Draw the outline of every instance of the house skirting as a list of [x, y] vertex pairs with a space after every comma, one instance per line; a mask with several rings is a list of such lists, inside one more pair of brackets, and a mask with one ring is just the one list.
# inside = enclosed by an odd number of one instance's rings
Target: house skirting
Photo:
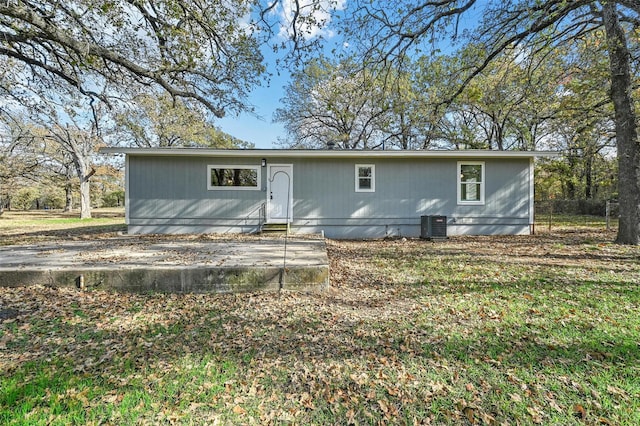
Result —
[[[367, 219], [295, 219], [292, 223], [290, 229], [293, 234], [322, 234], [328, 238], [339, 239], [365, 239], [407, 237], [421, 237], [421, 231], [420, 218], [397, 219], [371, 218]], [[260, 221], [213, 220], [209, 219], [200, 221], [192, 219], [188, 220], [181, 219], [176, 221], [155, 219], [146, 221], [142, 220], [131, 221], [128, 226], [128, 233], [133, 234], [240, 234], [256, 233], [260, 231]], [[512, 218], [468, 217], [464, 218], [450, 217], [447, 221], [447, 235], [528, 235], [532, 231], [527, 218]]]

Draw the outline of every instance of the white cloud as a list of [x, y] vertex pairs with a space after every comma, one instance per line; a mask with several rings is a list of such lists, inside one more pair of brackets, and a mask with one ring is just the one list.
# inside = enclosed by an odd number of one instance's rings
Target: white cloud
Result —
[[336, 11], [344, 10], [346, 6], [347, 0], [298, 0], [299, 9], [297, 19], [295, 14], [296, 10], [296, 0], [281, 0], [280, 6], [276, 12], [280, 21], [280, 27], [279, 36], [283, 38], [291, 37], [293, 34], [293, 22], [296, 18], [295, 26], [297, 35], [305, 39], [310, 39], [321, 36], [326, 38], [330, 38], [334, 36], [334, 32], [327, 28], [332, 18], [332, 14]]

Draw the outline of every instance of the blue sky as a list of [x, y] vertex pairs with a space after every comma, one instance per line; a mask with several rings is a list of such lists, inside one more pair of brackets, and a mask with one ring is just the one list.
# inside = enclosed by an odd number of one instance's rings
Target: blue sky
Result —
[[[274, 112], [279, 106], [285, 92], [284, 88], [290, 80], [290, 71], [283, 67], [275, 70], [277, 56], [268, 45], [263, 47], [263, 53], [268, 72], [272, 75], [269, 86], [255, 88], [250, 95], [249, 101], [255, 108], [255, 115], [250, 114], [230, 115], [218, 120], [214, 124], [227, 133], [237, 138], [254, 144], [256, 148], [276, 148], [275, 144], [279, 139], [284, 139], [286, 135], [284, 128], [281, 124], [272, 122]], [[318, 10], [314, 5], [317, 0], [281, 0], [267, 18], [273, 20], [279, 28], [275, 37], [277, 42], [287, 38], [291, 30], [290, 24], [293, 18], [293, 11], [296, 3], [300, 6], [302, 15], [316, 16], [316, 22], [325, 22], [326, 26], [308, 25], [298, 29], [300, 34], [307, 33], [309, 38], [320, 36], [335, 42], [334, 33], [327, 28], [330, 24], [332, 15], [338, 13], [346, 7], [348, 0], [319, 0], [321, 6]]]
[[280, 104], [280, 100], [284, 95], [284, 87], [289, 80], [289, 70], [280, 70], [282, 74], [273, 76], [269, 87], [257, 87], [251, 94], [249, 100], [255, 107], [256, 116], [244, 113], [239, 116], [229, 115], [216, 121], [215, 124], [223, 131], [237, 138], [254, 144], [256, 148], [275, 148], [275, 142], [280, 138], [284, 138], [285, 134], [284, 127], [279, 123], [272, 123], [273, 114]]
[[[257, 149], [277, 148], [276, 143], [279, 139], [285, 139], [286, 133], [282, 124], [272, 122], [274, 112], [280, 105], [280, 101], [284, 96], [285, 92], [284, 88], [290, 80], [290, 71], [283, 67], [275, 69], [277, 55], [266, 45], [263, 50], [267, 71], [272, 75], [269, 87], [256, 87], [251, 93], [248, 100], [255, 108], [255, 115], [244, 113], [237, 116], [231, 114], [221, 119], [216, 120], [215, 125], [225, 132], [237, 138], [254, 144]], [[272, 16], [275, 20], [281, 22], [280, 31], [277, 37], [281, 39], [285, 38], [288, 26], [281, 24], [290, 20], [292, 0], [282, 0], [280, 7], [275, 10]], [[481, 1], [478, 6], [474, 6], [469, 13], [460, 18], [460, 31], [474, 25], [485, 2]], [[311, 38], [321, 34], [333, 47], [343, 44], [329, 28], [310, 28]], [[340, 14], [347, 6], [349, 0], [337, 0], [338, 10], [333, 10], [333, 14]], [[446, 52], [451, 50], [450, 40], [444, 39], [437, 47]], [[299, 0], [303, 8], [311, 4], [312, 0]], [[321, 17], [330, 25], [332, 19], [327, 15]]]

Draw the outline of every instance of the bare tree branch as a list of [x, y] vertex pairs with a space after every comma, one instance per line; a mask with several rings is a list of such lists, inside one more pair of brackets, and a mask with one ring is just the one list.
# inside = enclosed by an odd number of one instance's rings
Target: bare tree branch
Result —
[[[239, 21], [251, 3], [247, 0], [231, 5], [218, 1], [213, 4], [190, 0], [183, 2], [175, 0], [160, 4], [152, 0], [121, 0], [113, 2], [93, 4], [84, 0], [73, 0], [71, 4], [57, 5], [55, 0], [0, 2], [0, 55], [13, 58], [31, 67], [34, 73], [55, 77], [80, 90], [82, 94], [96, 96], [96, 90], [90, 87], [103, 80], [123, 89], [132, 82], [141, 86], [157, 85], [174, 97], [196, 100], [218, 117], [223, 116], [228, 106], [238, 110], [249, 109], [245, 99], [248, 88], [257, 82], [258, 77], [264, 70], [257, 44], [249, 32], [241, 27]], [[122, 14], [136, 14], [132, 20]]]

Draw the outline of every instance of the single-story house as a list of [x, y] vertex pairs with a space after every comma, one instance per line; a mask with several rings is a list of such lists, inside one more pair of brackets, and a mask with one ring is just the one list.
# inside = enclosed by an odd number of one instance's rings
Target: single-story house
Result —
[[126, 222], [130, 233], [258, 233], [265, 224], [288, 223], [292, 233], [322, 233], [329, 238], [372, 238], [423, 235], [424, 217], [446, 217], [446, 234], [454, 235], [530, 234], [534, 220], [534, 160], [538, 157], [556, 155], [551, 152], [533, 152], [470, 150], [369, 151], [260, 149], [228, 150], [197, 148], [103, 148], [102, 153], [126, 154]]

